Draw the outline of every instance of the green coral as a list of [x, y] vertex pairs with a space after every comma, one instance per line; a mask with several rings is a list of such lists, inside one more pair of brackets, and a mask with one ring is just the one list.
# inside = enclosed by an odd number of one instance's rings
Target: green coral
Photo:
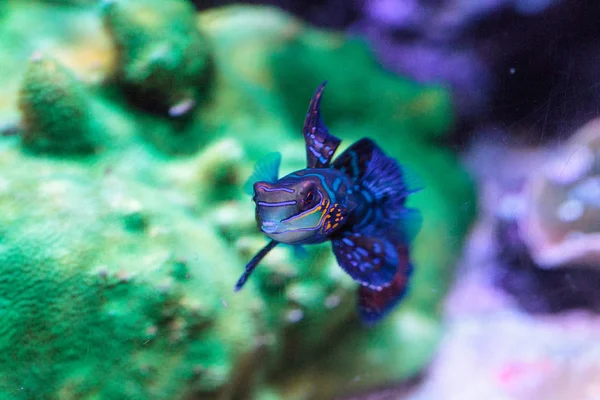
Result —
[[23, 144], [30, 149], [58, 153], [91, 153], [100, 145], [98, 124], [91, 116], [89, 112], [90, 102], [85, 88], [66, 68], [55, 61], [42, 56], [36, 56], [29, 64], [22, 85], [19, 99], [19, 103], [22, 114]]
[[[22, 137], [2, 137], [0, 144], [0, 398], [100, 399], [127, 398], [331, 398], [345, 387], [358, 390], [402, 379], [417, 372], [430, 361], [441, 332], [438, 311], [473, 210], [472, 186], [452, 154], [434, 143], [453, 120], [448, 94], [440, 88], [420, 86], [387, 73], [376, 64], [364, 44], [312, 28], [276, 9], [257, 7], [226, 7], [195, 15], [183, 1], [124, 0], [100, 7], [9, 0], [0, 27], [0, 82], [7, 87], [0, 98], [0, 127], [18, 124]], [[414, 245], [415, 272], [408, 297], [384, 322], [368, 330], [355, 318], [356, 284], [339, 268], [328, 244], [308, 247], [308, 258], [298, 258], [288, 246], [278, 246], [263, 262], [242, 292], [233, 294], [233, 286], [248, 259], [267, 241], [256, 229], [253, 204], [240, 188], [258, 158], [271, 151], [283, 152], [282, 174], [305, 167], [304, 145], [300, 132], [304, 113], [316, 84], [328, 78], [322, 113], [332, 133], [343, 139], [341, 151], [362, 135], [374, 138], [391, 155], [418, 172], [427, 189], [411, 197], [410, 204], [423, 210], [425, 224]], [[162, 115], [146, 112], [146, 100], [158, 101]], [[163, 111], [175, 106], [186, 118], [170, 118]], [[47, 57], [29, 61], [42, 47]], [[41, 38], [29, 28], [39, 21]], [[48, 158], [24, 148], [56, 154]], [[152, 54], [168, 54], [155, 63]], [[191, 105], [206, 96], [201, 108]], [[70, 157], [88, 152], [94, 157]], [[202, 82], [210, 76], [211, 89]]]
[[197, 102], [197, 93], [202, 83], [206, 82], [205, 75], [208, 71], [209, 61], [206, 41], [196, 27], [195, 13], [189, 1], [183, 0], [130, 0], [121, 2], [113, 1], [106, 2], [104, 7], [105, 23], [119, 50], [119, 74], [124, 83], [139, 92], [136, 98], [151, 106], [153, 102], [169, 109], [169, 113], [176, 116], [186, 113]]
[[[43, 55], [65, 67], [71, 75], [89, 91], [93, 89], [114, 73], [115, 55], [113, 44], [102, 26], [102, 22], [95, 11], [89, 7], [60, 5], [41, 1], [2, 0], [0, 6], [4, 11], [0, 16], [0, 57], [4, 60], [0, 64], [0, 80], [4, 86], [0, 96], [0, 129], [11, 127], [19, 123], [22, 116], [16, 99], [22, 87], [22, 83], [33, 55]], [[34, 26], [35, 32], [31, 33]]]
[[[360, 375], [352, 387], [358, 390], [388, 382], [417, 373], [431, 358], [440, 335], [439, 308], [459, 253], [461, 240], [474, 213], [473, 189], [466, 173], [462, 172], [454, 157], [435, 143], [452, 121], [451, 106], [447, 92], [437, 87], [423, 88], [411, 82], [393, 77], [374, 62], [364, 43], [345, 41], [340, 34], [327, 34], [300, 25], [298, 21], [278, 11], [239, 7], [213, 11], [201, 16], [202, 26], [215, 26], [218, 31], [207, 31], [207, 38], [225, 31], [230, 40], [215, 48], [217, 65], [245, 79], [244, 90], [261, 98], [265, 111], [257, 113], [258, 124], [265, 113], [279, 113], [280, 129], [271, 135], [272, 125], [264, 128], [265, 135], [244, 137], [250, 152], [260, 154], [278, 150], [283, 152], [282, 174], [305, 167], [304, 146], [299, 132], [309, 99], [319, 82], [329, 79], [322, 105], [323, 116], [332, 133], [343, 139], [341, 151], [355, 140], [367, 135], [382, 144], [388, 153], [415, 171], [422, 179], [426, 189], [410, 198], [409, 205], [419, 208], [425, 214], [423, 227], [413, 247], [415, 269], [408, 297], [387, 321], [372, 329], [363, 329], [355, 318], [356, 286], [339, 268], [328, 245], [312, 246], [308, 260], [296, 259], [288, 248], [277, 248], [264, 260], [253, 279], [269, 306], [266, 313], [274, 330], [278, 356], [272, 362], [270, 379], [278, 384], [283, 393], [315, 390], [321, 398], [329, 398], [354, 378], [351, 365], [360, 366], [360, 370], [378, 372]], [[266, 241], [253, 233], [253, 216], [249, 206], [243, 220], [239, 211], [235, 224], [249, 227], [247, 233], [235, 241], [242, 258], [249, 259]], [[248, 54], [249, 48], [259, 62], [218, 64], [229, 54]], [[381, 337], [395, 357], [365, 357], [374, 352], [381, 352]], [[327, 357], [328, 363], [315, 363], [321, 357]]]
[[[339, 122], [343, 124], [342, 128], [346, 131], [346, 126], [358, 122], [362, 124], [372, 121], [377, 138], [393, 142], [404, 136], [409, 136], [406, 140], [422, 139], [427, 140], [445, 133], [452, 117], [451, 105], [446, 91], [439, 87], [423, 87], [414, 82], [402, 80], [383, 70], [376, 62], [366, 45], [361, 40], [343, 40], [338, 33], [328, 34], [310, 31], [300, 35], [290, 36], [287, 45], [273, 51], [269, 58], [275, 80], [275, 89], [284, 97], [289, 113], [295, 121], [302, 121], [305, 99], [310, 98], [314, 89], [326, 76], [330, 81], [327, 87], [328, 105], [327, 109], [329, 125], [334, 126]], [[376, 72], [365, 76], [367, 70]]]
[[[251, 356], [256, 351], [253, 338], [258, 334], [256, 321], [249, 304], [261, 304], [250, 293], [230, 298], [230, 282], [236, 279], [242, 264], [229, 258], [223, 243], [208, 225], [190, 219], [178, 207], [165, 207], [169, 202], [153, 188], [112, 175], [92, 180], [93, 170], [77, 170], [65, 165], [48, 166], [41, 158], [20, 159], [21, 167], [4, 174], [1, 224], [4, 228], [0, 250], [2, 273], [0, 289], [2, 330], [0, 334], [0, 398], [75, 398], [92, 394], [100, 398], [179, 398], [192, 393], [212, 393], [227, 390], [243, 355]], [[144, 229], [131, 228], [132, 215], [145, 215]], [[49, 172], [36, 174], [30, 172], [45, 166]], [[14, 158], [2, 166], [14, 165]]]

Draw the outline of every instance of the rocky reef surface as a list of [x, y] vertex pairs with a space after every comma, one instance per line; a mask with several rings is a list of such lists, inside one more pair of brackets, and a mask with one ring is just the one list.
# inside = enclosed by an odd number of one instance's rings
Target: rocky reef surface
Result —
[[543, 148], [513, 148], [496, 143], [478, 144], [470, 154], [469, 163], [480, 183], [480, 217], [470, 234], [455, 283], [445, 303], [444, 323], [447, 328], [438, 354], [422, 384], [405, 396], [394, 398], [415, 400], [436, 399], [554, 399], [596, 399], [600, 394], [598, 375], [600, 368], [598, 333], [600, 329], [599, 258], [600, 207], [599, 160], [600, 121], [595, 119], [576, 130], [568, 141]]
[[[419, 372], [431, 358], [440, 337], [438, 306], [447, 286], [474, 208], [471, 183], [453, 155], [436, 143], [453, 121], [448, 92], [438, 87], [424, 87], [384, 72], [362, 42], [347, 40], [342, 34], [317, 30], [276, 9], [244, 6], [215, 9], [197, 14], [185, 0], [45, 1], [9, 0], [0, 4], [0, 83], [0, 285], [0, 397], [15, 399], [43, 398], [70, 399], [156, 399], [195, 398], [318, 399], [400, 380]], [[257, 159], [271, 151], [282, 151], [284, 172], [304, 167], [305, 157], [300, 129], [307, 103], [316, 85], [327, 78], [329, 83], [323, 105], [324, 119], [346, 147], [361, 136], [373, 137], [390, 154], [420, 174], [426, 188], [410, 201], [424, 213], [424, 225], [414, 244], [416, 269], [408, 298], [388, 319], [371, 329], [360, 325], [354, 311], [355, 284], [338, 268], [328, 246], [312, 246], [306, 258], [297, 258], [289, 248], [277, 248], [267, 258], [242, 292], [233, 294], [233, 286], [249, 257], [266, 242], [255, 228], [252, 202], [240, 189]]]

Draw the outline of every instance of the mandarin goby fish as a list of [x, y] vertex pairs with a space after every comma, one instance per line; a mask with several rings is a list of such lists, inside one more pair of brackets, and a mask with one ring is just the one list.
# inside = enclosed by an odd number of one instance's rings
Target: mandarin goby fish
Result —
[[416, 210], [405, 206], [407, 195], [422, 189], [415, 179], [393, 159], [387, 156], [370, 138], [359, 139], [333, 161], [333, 156], [341, 140], [330, 134], [320, 115], [320, 103], [326, 81], [317, 88], [311, 100], [304, 124], [303, 133], [306, 145], [307, 167], [279, 179], [278, 172], [281, 156], [273, 152], [257, 164], [246, 186], [256, 205], [256, 218], [259, 229], [269, 237], [270, 241], [247, 265], [245, 271], [236, 284], [235, 291], [240, 290], [263, 257], [280, 242], [296, 246], [330, 241], [339, 266], [358, 283], [358, 313], [364, 322], [373, 323], [385, 316], [405, 295], [412, 268], [409, 252], [409, 243], [417, 232], [421, 221], [421, 214]]

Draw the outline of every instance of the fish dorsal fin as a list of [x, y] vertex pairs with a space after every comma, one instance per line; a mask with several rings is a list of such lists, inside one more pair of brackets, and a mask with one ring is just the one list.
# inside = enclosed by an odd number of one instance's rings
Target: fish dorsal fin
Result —
[[[414, 182], [407, 182], [404, 168], [399, 165], [397, 161], [390, 157], [386, 156], [380, 148], [375, 146], [371, 154], [371, 158], [368, 164], [364, 175], [360, 178], [359, 185], [362, 190], [370, 195], [372, 204], [380, 207], [383, 213], [385, 218], [396, 220], [400, 219], [405, 210], [404, 205], [408, 195], [420, 189], [416, 189], [408, 185], [414, 185]], [[410, 180], [415, 180], [415, 177], [411, 177]]]
[[317, 89], [311, 100], [304, 123], [303, 130], [303, 135], [306, 143], [307, 163], [307, 168], [320, 168], [328, 166], [337, 148], [341, 142], [341, 140], [330, 134], [321, 117], [320, 110], [320, 102], [325, 86], [327, 82], [325, 80]]
[[245, 193], [252, 195], [253, 193], [253, 187], [254, 183], [261, 181], [272, 183], [276, 182], [278, 179], [279, 169], [281, 161], [281, 154], [278, 152], [273, 152], [268, 154], [256, 163], [253, 172], [244, 184], [243, 189]]
[[345, 173], [350, 177], [353, 182], [358, 182], [364, 175], [371, 159], [374, 149], [378, 147], [371, 139], [363, 138], [353, 144], [334, 160], [332, 167]]
[[[383, 151], [371, 139], [363, 138], [352, 145], [334, 161], [333, 167], [346, 173], [351, 179], [356, 187], [361, 190], [370, 203], [379, 209], [384, 218], [398, 221], [408, 216], [405, 211], [404, 205], [408, 195], [423, 189], [423, 185], [417, 175], [408, 168], [399, 165], [397, 161], [385, 155]], [[404, 232], [407, 227], [408, 237], [415, 236], [410, 232], [414, 229], [408, 225], [402, 227]], [[410, 219], [417, 214], [412, 213]]]
[[[371, 162], [376, 152], [378, 160], [384, 157], [397, 165], [396, 161], [386, 156], [380, 148], [371, 139], [363, 138], [353, 144], [337, 157], [332, 164], [332, 167], [345, 173], [355, 182], [360, 182], [370, 168], [376, 167]], [[409, 168], [404, 166], [400, 167], [403, 185], [407, 191], [408, 194], [418, 192], [424, 188], [424, 184], [417, 174]]]

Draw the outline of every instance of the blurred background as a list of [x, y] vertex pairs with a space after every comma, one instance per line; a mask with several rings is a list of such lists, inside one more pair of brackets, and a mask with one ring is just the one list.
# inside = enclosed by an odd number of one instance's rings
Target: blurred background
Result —
[[[375, 0], [267, 1], [191, 0], [6, 0], [0, 3], [0, 262], [0, 399], [151, 399], [530, 400], [592, 400], [600, 397], [600, 3], [580, 0]], [[255, 226], [253, 203], [241, 188], [258, 160], [272, 150], [283, 153], [281, 176], [306, 166], [301, 126], [312, 93], [323, 80], [329, 80], [322, 102], [322, 115], [332, 134], [343, 140], [339, 153], [361, 137], [369, 137], [423, 180], [425, 189], [409, 198], [409, 205], [423, 212], [423, 226], [410, 248], [414, 269], [407, 296], [380, 324], [365, 327], [356, 316], [356, 285], [338, 266], [329, 244], [310, 246], [304, 256], [283, 245], [268, 255], [240, 294], [232, 290], [247, 261], [267, 242]]]

